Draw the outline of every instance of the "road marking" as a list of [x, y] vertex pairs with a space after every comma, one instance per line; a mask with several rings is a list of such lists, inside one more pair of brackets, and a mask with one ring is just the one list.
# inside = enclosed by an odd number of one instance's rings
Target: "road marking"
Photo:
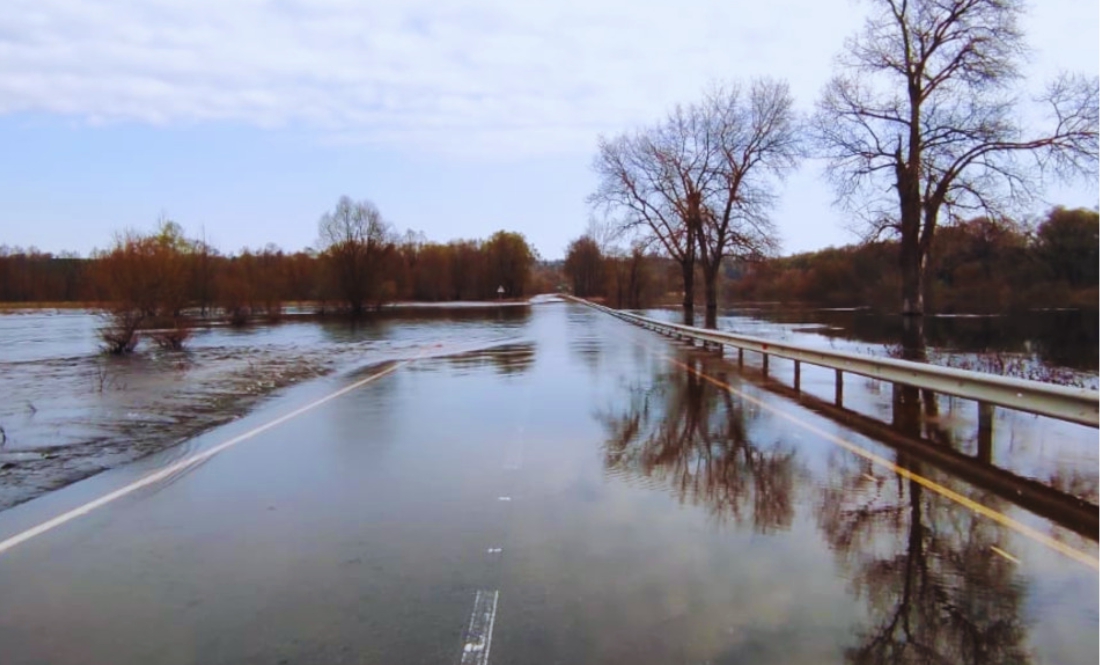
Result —
[[199, 464], [228, 449], [263, 432], [271, 429], [365, 385], [391, 374], [412, 361], [407, 360], [397, 362], [387, 368], [338, 390], [284, 415], [228, 440], [200, 453], [190, 456], [146, 476], [132, 483], [62, 514], [0, 542], [0, 556], [22, 543], [87, 514], [118, 499], [169, 477], [192, 466]]
[[498, 554], [502, 552], [502, 548], [498, 547], [494, 547], [496, 548], [489, 548], [485, 551], [489, 554]]
[[1021, 560], [1017, 558], [1003, 550], [995, 546], [990, 546], [992, 551], [1006, 559], [1016, 564], [1021, 564]]
[[512, 500], [510, 496], [500, 496], [499, 498], [498, 496], [498, 501], [503, 502], [509, 502]]
[[495, 622], [499, 593], [498, 591], [484, 591], [480, 590], [476, 592], [474, 606], [464, 641], [463, 652], [460, 661], [461, 665], [486, 665], [489, 660], [493, 629]]
[[923, 477], [857, 445], [808, 423], [785, 411], [753, 397], [730, 385], [695, 369], [673, 358], [664, 356], [669, 362], [766, 410], [857, 455], [893, 472], [906, 479], [911, 480], [969, 509], [1040, 543], [1095, 570], [1100, 570], [1100, 564], [1094, 556], [1083, 553], [1061, 542], [1004, 514], [987, 507], [929, 479]]

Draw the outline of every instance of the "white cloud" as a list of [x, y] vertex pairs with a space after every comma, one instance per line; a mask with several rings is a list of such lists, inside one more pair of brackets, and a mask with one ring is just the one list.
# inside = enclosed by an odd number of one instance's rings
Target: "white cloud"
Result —
[[673, 10], [670, 4], [555, 2], [542, 3], [214, 1], [170, 2], [144, 0], [76, 3], [54, 0], [17, 0], [0, 15], [0, 113], [43, 112], [104, 121], [191, 123], [221, 119], [270, 126], [300, 121], [335, 134], [387, 141], [395, 138], [429, 146], [486, 140], [528, 150], [591, 147], [593, 131], [650, 119], [673, 101], [691, 97], [706, 80], [753, 69], [755, 35], [773, 29], [766, 13], [749, 22], [733, 3], [696, 3]]
[[[595, 134], [652, 120], [673, 103], [692, 99], [708, 80], [768, 74], [789, 79], [796, 96], [808, 107], [829, 72], [832, 55], [859, 24], [860, 4], [782, 0], [751, 6], [747, 2], [519, 1], [465, 2], [426, 0], [177, 0], [7, 0], [0, 12], [0, 113], [48, 113], [94, 122], [181, 124], [226, 121], [274, 127], [293, 124], [321, 130], [327, 139], [390, 143], [416, 149], [483, 153], [591, 150]], [[1095, 70], [1095, 20], [1087, 32], [1089, 49], [1068, 51], [1070, 62], [1045, 56], [1061, 68]]]

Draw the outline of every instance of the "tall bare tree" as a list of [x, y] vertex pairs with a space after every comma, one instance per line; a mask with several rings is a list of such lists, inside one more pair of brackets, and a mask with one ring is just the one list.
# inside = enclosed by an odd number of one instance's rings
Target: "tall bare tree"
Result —
[[668, 190], [662, 181], [662, 149], [657, 142], [659, 127], [610, 138], [600, 136], [597, 155], [592, 165], [600, 179], [598, 189], [588, 198], [591, 205], [622, 212], [621, 223], [623, 231], [639, 229], [646, 230], [680, 267], [683, 284], [683, 321], [690, 326], [694, 321], [694, 286], [696, 243], [684, 217], [676, 204], [675, 193]]
[[797, 121], [787, 83], [759, 78], [744, 91], [739, 85], [717, 86], [708, 91], [700, 103], [674, 108], [663, 122], [651, 128], [610, 141], [602, 139], [595, 167], [602, 181], [591, 201], [627, 212], [626, 224], [647, 227], [669, 254], [680, 263], [684, 280], [684, 322], [692, 322], [695, 260], [702, 266], [706, 303], [705, 326], [716, 327], [718, 294], [717, 283], [722, 261], [729, 255], [750, 256], [769, 253], [775, 246], [775, 228], [766, 215], [775, 198], [773, 192], [774, 179], [794, 167], [802, 152]]
[[373, 203], [368, 201], [356, 202], [343, 195], [339, 200], [334, 210], [323, 215], [319, 223], [319, 233], [325, 259], [330, 268], [335, 286], [352, 315], [361, 315], [370, 301], [377, 296], [381, 287], [381, 272], [385, 260], [394, 250], [393, 232]]
[[1045, 124], [1025, 126], [1012, 86], [1020, 76], [1016, 65], [1026, 51], [1017, 20], [1022, 12], [1021, 0], [871, 0], [871, 13], [861, 33], [849, 40], [838, 62], [840, 73], [827, 85], [819, 101], [813, 124], [818, 146], [829, 162], [829, 174], [840, 200], [868, 223], [871, 237], [888, 231], [899, 234], [903, 314], [922, 315], [927, 258], [942, 214], [949, 219], [978, 210], [996, 217], [1008, 206], [1034, 199], [1046, 176], [1064, 178], [1096, 172], [1098, 80], [1062, 74], [1035, 101], [1048, 112]]
[[[697, 118], [686, 124], [676, 122], [677, 133], [686, 129], [702, 133], [701, 139], [679, 140], [678, 145], [690, 145], [691, 149], [712, 152], [704, 158], [694, 157], [681, 162], [674, 151], [668, 157], [675, 183], [682, 183], [685, 205], [683, 212], [696, 236], [698, 257], [703, 273], [706, 304], [705, 327], [715, 328], [717, 323], [718, 277], [725, 257], [755, 258], [770, 254], [778, 247], [777, 231], [768, 214], [775, 201], [774, 184], [797, 164], [803, 152], [801, 132], [788, 85], [784, 82], [768, 79], [759, 79], [752, 82], [746, 94], [739, 86], [716, 87], [707, 94], [702, 103], [692, 109]], [[694, 177], [683, 177], [693, 167], [700, 172]], [[694, 192], [689, 187], [692, 182], [699, 186]]]

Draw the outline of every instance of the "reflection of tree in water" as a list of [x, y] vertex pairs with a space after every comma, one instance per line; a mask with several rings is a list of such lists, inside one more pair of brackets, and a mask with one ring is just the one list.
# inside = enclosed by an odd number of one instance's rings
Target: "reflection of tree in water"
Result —
[[592, 310], [585, 310], [570, 311], [567, 318], [567, 337], [571, 354], [583, 362], [588, 368], [594, 372], [599, 370], [600, 358], [606, 338], [596, 324], [599, 320], [600, 314]]
[[[629, 473], [658, 480], [671, 486], [681, 502], [704, 506], [721, 522], [731, 518], [737, 525], [751, 518], [754, 529], [761, 532], [789, 529], [793, 516], [793, 486], [797, 471], [794, 449], [774, 443], [766, 449], [750, 441], [747, 425], [757, 415], [728, 391], [715, 386], [691, 371], [676, 369], [657, 376], [650, 388], [634, 390], [623, 414], [602, 414], [610, 438], [605, 445], [605, 464], [609, 470]], [[700, 370], [700, 360], [691, 361]], [[724, 374], [716, 373], [724, 382]]]
[[[839, 455], [830, 463], [831, 478], [840, 479], [825, 491], [817, 512], [819, 525], [842, 566], [848, 571], [856, 597], [866, 601], [871, 627], [859, 633], [858, 644], [846, 650], [847, 661], [857, 665], [908, 663], [1027, 663], [1026, 628], [1020, 615], [1024, 592], [1015, 577], [1014, 565], [992, 553], [991, 546], [1003, 547], [1004, 528], [957, 506], [914, 481], [897, 477], [873, 481], [866, 475], [872, 470], [869, 462]], [[920, 466], [912, 462], [907, 467], [920, 474]]]

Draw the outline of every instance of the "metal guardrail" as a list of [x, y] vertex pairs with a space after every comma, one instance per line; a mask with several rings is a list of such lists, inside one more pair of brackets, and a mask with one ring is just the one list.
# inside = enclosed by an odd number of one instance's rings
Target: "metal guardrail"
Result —
[[1090, 390], [1060, 386], [984, 373], [889, 358], [879, 358], [834, 351], [812, 349], [754, 337], [666, 322], [606, 307], [583, 299], [565, 296], [570, 300], [607, 313], [620, 319], [662, 333], [716, 345], [729, 346], [762, 354], [764, 359], [763, 370], [767, 372], [769, 355], [792, 360], [795, 364], [795, 390], [800, 390], [800, 364], [804, 363], [836, 370], [837, 403], [841, 403], [843, 392], [842, 374], [845, 372], [977, 401], [983, 408], [982, 418], [991, 418], [991, 411], [985, 405], [994, 405], [1094, 427], [1100, 427], [1100, 393]]

